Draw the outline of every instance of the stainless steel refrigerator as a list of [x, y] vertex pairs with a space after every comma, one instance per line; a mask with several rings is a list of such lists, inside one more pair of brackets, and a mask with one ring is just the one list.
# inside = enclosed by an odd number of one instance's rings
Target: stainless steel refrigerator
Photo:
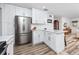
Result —
[[15, 16], [15, 44], [24, 44], [30, 42], [31, 42], [32, 38], [31, 23], [31, 17], [27, 17], [19, 16]]

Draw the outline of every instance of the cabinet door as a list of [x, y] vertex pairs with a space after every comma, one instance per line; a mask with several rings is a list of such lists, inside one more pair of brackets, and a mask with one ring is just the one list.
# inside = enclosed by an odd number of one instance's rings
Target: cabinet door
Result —
[[13, 55], [14, 47], [14, 42], [11, 42], [8, 46], [7, 51], [7, 55]]
[[39, 36], [40, 39], [40, 42], [43, 42], [45, 38], [44, 31], [39, 31], [40, 38]]
[[48, 13], [46, 11], [42, 11], [42, 13], [41, 14], [43, 15], [41, 15], [42, 19], [41, 22], [42, 20], [45, 25], [47, 22]]
[[37, 44], [43, 42], [44, 36], [44, 32], [42, 31], [34, 31], [33, 34], [33, 44]]
[[33, 40], [32, 39], [33, 43], [34, 44], [38, 44], [40, 41], [40, 36], [38, 31], [33, 31], [33, 36], [32, 34], [33, 38], [32, 36]]
[[44, 24], [42, 23], [44, 23], [43, 16], [42, 17], [43, 11], [41, 10], [37, 10], [36, 14], [37, 12], [37, 20], [36, 18], [37, 22], [38, 23]]
[[23, 13], [23, 8], [19, 7], [16, 7], [16, 15], [21, 16], [25, 15]]
[[46, 15], [48, 15], [43, 11], [38, 9], [34, 9], [33, 7], [32, 12], [32, 23], [45, 24], [45, 21], [47, 17]]
[[47, 31], [46, 34], [46, 39], [45, 37], [44, 41], [49, 47], [50, 43], [50, 33], [49, 35]]
[[32, 10], [31, 9], [23, 8], [24, 12], [23, 10], [24, 16], [31, 17], [32, 17]]
[[38, 13], [37, 15], [37, 10], [33, 8], [32, 9], [32, 23], [37, 23], [37, 20], [38, 16], [37, 18]]
[[54, 50], [56, 50], [56, 43], [54, 35], [54, 33], [51, 33], [50, 37], [51, 36], [50, 44], [50, 48]]
[[2, 14], [4, 15], [2, 19], [2, 25], [3, 35], [9, 35], [14, 33], [14, 24], [15, 14], [15, 10], [16, 12], [15, 6], [5, 4], [4, 8], [5, 6], [4, 11]]
[[64, 33], [57, 33], [59, 34], [55, 34], [56, 47], [56, 52], [58, 53], [64, 50]]
[[43, 40], [46, 45], [47, 39], [47, 33], [46, 35], [47, 32], [45, 30], [44, 35], [44, 39]]
[[14, 22], [15, 17], [16, 7], [14, 6], [5, 4], [5, 12], [4, 10], [5, 16], [5, 20], [3, 21], [8, 22], [12, 22], [10, 23]]
[[46, 35], [47, 40], [46, 38], [44, 42], [53, 50], [55, 50], [55, 47], [56, 43], [54, 38], [54, 34], [50, 32], [47, 32], [47, 37]]

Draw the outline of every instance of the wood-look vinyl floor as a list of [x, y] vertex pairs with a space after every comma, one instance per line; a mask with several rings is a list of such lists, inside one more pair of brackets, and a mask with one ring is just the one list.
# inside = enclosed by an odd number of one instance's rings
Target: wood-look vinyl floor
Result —
[[63, 51], [59, 54], [64, 55], [79, 55], [79, 39], [77, 39], [76, 40], [75, 35], [70, 35], [72, 36], [68, 36], [70, 37], [66, 39], [67, 43], [67, 45], [64, 50], [65, 51]]
[[28, 44], [17, 46], [15, 46], [14, 53], [14, 55], [56, 55], [56, 53], [45, 45], [46, 44], [41, 43], [43, 44], [39, 44], [34, 46], [30, 43]]
[[[48, 47], [46, 47], [48, 46], [44, 44], [40, 44], [33, 46], [32, 43], [27, 44], [18, 46], [15, 46], [14, 51], [14, 55], [57, 55], [56, 53]], [[74, 38], [74, 35], [70, 35], [69, 38], [66, 39], [67, 43], [67, 45], [64, 50], [65, 51], [63, 51], [60, 53], [58, 55], [79, 55], [79, 39]]]

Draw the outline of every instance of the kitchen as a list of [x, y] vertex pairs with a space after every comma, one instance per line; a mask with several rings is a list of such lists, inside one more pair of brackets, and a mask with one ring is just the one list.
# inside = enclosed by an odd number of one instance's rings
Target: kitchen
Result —
[[[65, 38], [64, 38], [64, 31], [63, 30], [64, 29], [64, 24], [66, 22], [68, 23], [68, 25], [71, 25], [66, 21], [71, 19], [70, 19], [63, 16], [56, 16], [51, 12], [44, 5], [42, 9], [38, 9], [38, 8], [26, 8], [21, 6], [22, 4], [9, 4], [9, 3], [4, 4], [4, 3], [0, 4], [0, 21], [1, 23], [0, 23], [0, 27], [1, 29], [0, 29], [0, 42], [4, 41], [3, 42], [6, 41], [6, 44], [5, 45], [8, 45], [6, 46], [6, 51], [5, 52], [6, 52], [6, 55], [18, 55], [20, 53], [20, 55], [28, 55], [29, 54], [29, 52], [27, 53], [27, 51], [25, 52], [25, 50], [27, 50], [27, 47], [28, 47], [28, 51], [30, 51], [32, 48], [34, 48], [35, 46], [37, 46], [36, 50], [38, 48], [38, 45], [41, 45], [41, 46], [39, 46], [39, 48], [44, 49], [44, 48], [42, 48], [42, 47], [45, 47], [48, 49], [47, 51], [45, 51], [45, 53], [49, 50], [53, 51], [55, 54], [60, 54], [61, 52], [64, 51], [65, 48], [66, 46], [65, 43], [66, 43]], [[20, 27], [17, 26], [18, 23], [20, 22], [20, 23], [22, 23], [22, 22], [26, 22], [26, 24], [24, 25], [24, 24], [20, 24]], [[31, 52], [33, 55], [38, 55], [43, 53], [33, 53], [33, 52]], [[17, 33], [23, 33], [21, 35], [23, 35], [23, 36], [18, 36], [16, 35]], [[31, 32], [31, 34], [29, 35], [28, 36], [27, 35], [23, 35], [23, 34], [26, 34], [26, 33]], [[27, 32], [23, 32], [21, 30], [23, 30], [26, 31], [28, 28], [30, 31]], [[30, 21], [26, 21], [24, 20], [22, 21], [22, 19], [30, 20]], [[20, 20], [21, 17], [21, 22], [20, 21], [15, 21], [19, 19]], [[31, 46], [31, 49], [29, 50], [29, 47]], [[22, 52], [18, 52], [18, 51], [22, 50]], [[30, 36], [30, 39], [28, 38], [28, 36]], [[28, 22], [31, 24], [27, 25], [28, 24]], [[16, 28], [19, 29], [16, 31]], [[27, 26], [25, 27], [25, 25], [27, 25]], [[18, 37], [18, 39], [16, 37]], [[30, 41], [28, 41], [29, 39]], [[17, 46], [16, 44], [18, 44]], [[25, 49], [24, 51], [23, 49]], [[20, 34], [17, 34], [20, 35]], [[30, 19], [30, 18], [32, 18]], [[21, 27], [23, 27], [21, 28]], [[29, 43], [29, 42], [31, 42]], [[41, 47], [41, 46], [43, 46]], [[28, 5], [28, 4], [27, 4]], [[17, 19], [16, 19], [17, 18]], [[27, 36], [27, 37], [26, 36]], [[21, 46], [21, 47], [20, 46]], [[35, 51], [36, 52], [36, 51]], [[43, 51], [42, 52], [43, 52]], [[18, 53], [17, 52], [18, 52]], [[24, 53], [23, 52], [24, 52]], [[49, 54], [48, 55], [49, 55]]]

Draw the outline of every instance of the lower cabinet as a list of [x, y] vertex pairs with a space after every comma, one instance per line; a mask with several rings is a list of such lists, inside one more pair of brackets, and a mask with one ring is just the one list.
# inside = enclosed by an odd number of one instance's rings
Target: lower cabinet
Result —
[[45, 37], [44, 41], [47, 45], [51, 45], [50, 44], [51, 37], [49, 32], [46, 32], [45, 36], [46, 38]]
[[49, 47], [54, 50], [57, 48], [55, 48], [56, 44], [55, 45], [56, 42], [54, 38], [54, 34], [50, 32], [46, 32], [46, 39], [44, 39], [44, 43], [48, 45], [48, 47]]
[[33, 44], [37, 44], [43, 42], [47, 45], [48, 45], [48, 47], [55, 51], [57, 53], [62, 52], [64, 49], [64, 33], [58, 33], [46, 31], [34, 31], [33, 34]]
[[55, 51], [57, 53], [58, 53], [64, 50], [64, 37], [63, 33], [59, 34], [51, 32], [46, 32], [46, 39], [44, 39], [44, 43], [48, 45], [48, 47]]
[[33, 41], [32, 39], [33, 44], [35, 44], [42, 43], [44, 38], [43, 39], [44, 35], [43, 37], [44, 33], [43, 31], [36, 30], [38, 31], [33, 31], [32, 35], [33, 33], [32, 37]]
[[7, 51], [7, 55], [13, 55], [13, 50], [14, 46], [13, 48], [13, 42], [11, 42], [8, 46]]
[[12, 41], [6, 43], [8, 44], [7, 51], [7, 55], [13, 55], [14, 49], [14, 40], [13, 42], [11, 38], [10, 40]]
[[58, 53], [63, 51], [64, 49], [64, 33], [57, 33], [53, 36], [55, 36], [56, 46], [56, 50], [54, 50]]

